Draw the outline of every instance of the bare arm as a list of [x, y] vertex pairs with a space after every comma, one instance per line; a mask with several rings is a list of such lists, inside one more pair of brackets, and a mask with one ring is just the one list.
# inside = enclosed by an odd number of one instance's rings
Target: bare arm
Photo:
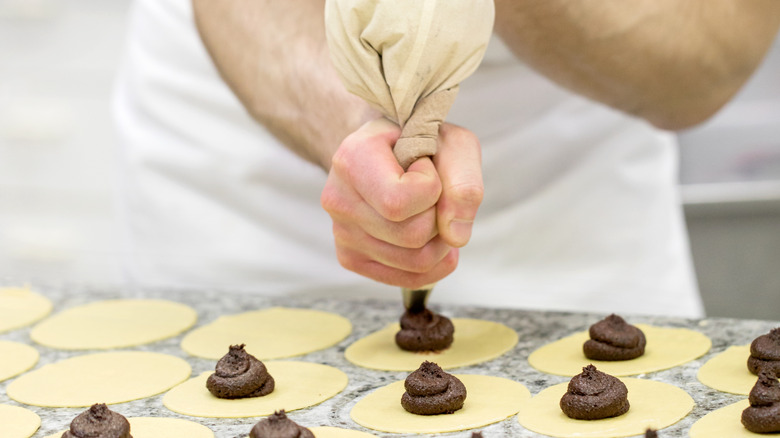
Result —
[[365, 122], [379, 116], [366, 103], [345, 90], [329, 60], [324, 27], [324, 0], [232, 0], [228, 2], [208, 0], [193, 0], [195, 20], [202, 39], [223, 78], [241, 101], [250, 114], [290, 148], [304, 158], [329, 170], [332, 155], [346, 136], [353, 132]]
[[621, 110], [643, 118], [663, 129], [682, 129], [703, 121], [723, 106], [742, 86], [762, 60], [780, 26], [780, 0], [607, 0], [585, 1], [550, 0], [496, 0], [496, 31], [519, 57], [543, 74], [567, 88]]

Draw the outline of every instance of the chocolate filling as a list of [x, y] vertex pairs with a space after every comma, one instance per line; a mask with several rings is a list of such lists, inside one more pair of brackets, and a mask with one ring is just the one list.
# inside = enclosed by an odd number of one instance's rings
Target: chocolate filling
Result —
[[569, 383], [567, 392], [563, 396], [560, 402], [561, 409], [570, 418], [586, 420], [594, 420], [622, 415], [629, 410], [629, 403], [627, 397], [627, 388], [620, 380], [597, 370], [594, 365], [585, 366], [582, 373], [573, 377]]
[[126, 418], [120, 414], [112, 411], [104, 404], [94, 404], [86, 411], [73, 418], [68, 431], [64, 432], [61, 438], [132, 438], [130, 431], [130, 425]]
[[484, 437], [481, 432], [473, 432], [471, 438], [484, 438]]
[[218, 361], [215, 371], [207, 380], [206, 387], [215, 397], [229, 399], [255, 397], [267, 395], [274, 390], [275, 383], [273, 377], [269, 375], [264, 364], [244, 350], [245, 344], [229, 346], [229, 352]]
[[770, 371], [765, 370], [761, 370], [758, 375], [758, 379], [751, 391], [748, 398], [751, 407], [746, 408], [742, 413], [741, 421], [745, 428], [754, 433], [767, 433], [780, 432], [780, 384], [775, 374]]
[[627, 360], [636, 358], [644, 354], [646, 340], [643, 332], [636, 327], [626, 323], [624, 319], [612, 313], [607, 318], [592, 325], [589, 330], [590, 339], [584, 343], [583, 350], [586, 357], [592, 360], [611, 361]]
[[452, 375], [445, 372], [435, 363], [424, 361], [419, 368], [408, 376], [405, 381], [406, 392], [402, 395], [401, 404], [405, 410], [414, 414], [425, 415], [450, 414], [462, 408], [467, 394], [466, 388], [461, 381]]
[[758, 374], [761, 369], [764, 369], [773, 372], [775, 376], [780, 375], [780, 327], [772, 329], [769, 333], [757, 337], [751, 344], [750, 349], [751, 354], [748, 359], [747, 366], [751, 373]]
[[452, 344], [453, 340], [454, 327], [450, 319], [424, 308], [417, 310], [413, 310], [407, 309], [400, 319], [401, 330], [396, 335], [395, 339], [397, 344], [401, 349], [409, 351], [437, 351], [446, 349]]
[[656, 430], [650, 429], [648, 428], [645, 434], [645, 438], [658, 438], [658, 435]]
[[286, 417], [285, 410], [281, 410], [255, 424], [250, 433], [250, 438], [315, 438], [313, 433], [307, 428], [301, 426]]

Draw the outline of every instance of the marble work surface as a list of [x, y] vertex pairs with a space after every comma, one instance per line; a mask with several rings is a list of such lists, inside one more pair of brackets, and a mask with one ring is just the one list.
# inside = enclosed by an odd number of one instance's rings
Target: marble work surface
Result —
[[[342, 301], [320, 298], [272, 298], [211, 292], [197, 292], [174, 290], [154, 290], [136, 291], [99, 289], [81, 286], [56, 287], [32, 285], [34, 289], [53, 301], [55, 313], [70, 307], [101, 299], [126, 298], [164, 298], [190, 305], [198, 311], [197, 327], [211, 322], [219, 316], [272, 306], [304, 307], [333, 312], [348, 318], [353, 323], [353, 331], [348, 338], [331, 348], [293, 359], [331, 365], [344, 371], [349, 376], [349, 384], [343, 392], [317, 406], [289, 413], [289, 417], [303, 426], [334, 426], [365, 431], [382, 437], [410, 437], [415, 435], [384, 434], [365, 429], [351, 421], [349, 413], [357, 400], [377, 388], [406, 377], [406, 372], [384, 372], [360, 368], [346, 361], [343, 356], [344, 349], [358, 339], [397, 320], [402, 312], [400, 294], [398, 301]], [[536, 348], [576, 331], [583, 330], [606, 315], [597, 315], [446, 306], [433, 304], [433, 308], [448, 316], [477, 318], [502, 322], [518, 332], [520, 340], [517, 346], [502, 357], [483, 364], [458, 369], [453, 372], [494, 375], [521, 382], [534, 394], [554, 384], [565, 382], [568, 378], [541, 373], [530, 367], [526, 358]], [[700, 359], [669, 370], [637, 376], [673, 384], [687, 391], [695, 399], [696, 407], [685, 419], [659, 433], [662, 438], [686, 437], [692, 424], [708, 412], [740, 400], [744, 397], [722, 393], [702, 385], [696, 378], [697, 370], [704, 362], [730, 345], [741, 345], [779, 325], [777, 321], [719, 319], [687, 320], [677, 318], [636, 316], [630, 318], [630, 322], [689, 328], [705, 333], [714, 342], [711, 351]], [[218, 438], [245, 437], [259, 418], [217, 419], [187, 417], [168, 411], [162, 404], [162, 395], [111, 406], [125, 416], [163, 416], [188, 419], [210, 427]], [[34, 437], [42, 437], [66, 428], [73, 417], [84, 409], [61, 408], [57, 409], [23, 406], [39, 414], [42, 420], [41, 427]], [[178, 347], [182, 336], [173, 338], [133, 349], [166, 353], [183, 358], [191, 364], [194, 375], [213, 369], [216, 361], [190, 357]], [[542, 436], [522, 428], [513, 417], [481, 429], [485, 437], [529, 437]], [[41, 357], [37, 367], [83, 353], [56, 350], [36, 345]], [[1, 339], [33, 344], [29, 338], [30, 327], [0, 334]], [[5, 394], [10, 380], [0, 383], [0, 403], [21, 406]], [[471, 437], [471, 431], [436, 435], [443, 437]]]

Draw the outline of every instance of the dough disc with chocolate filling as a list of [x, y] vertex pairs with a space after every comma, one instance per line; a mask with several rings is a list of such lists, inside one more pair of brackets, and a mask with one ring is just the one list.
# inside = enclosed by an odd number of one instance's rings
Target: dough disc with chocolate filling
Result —
[[567, 417], [561, 410], [559, 403], [568, 386], [568, 381], [543, 390], [522, 407], [518, 416], [519, 423], [524, 427], [535, 432], [550, 436], [563, 438], [572, 437], [594, 437], [607, 438], [626, 437], [644, 434], [647, 428], [660, 429], [670, 426], [686, 416], [694, 406], [694, 401], [686, 392], [675, 386], [655, 381], [631, 378], [621, 379], [628, 389], [628, 398], [631, 406], [627, 413], [620, 416], [598, 420], [577, 420]]
[[753, 386], [755, 385], [757, 377], [748, 370], [747, 365], [747, 360], [750, 355], [750, 350], [749, 346], [733, 346], [729, 347], [724, 351], [708, 360], [699, 370], [697, 374], [698, 380], [703, 384], [719, 391], [740, 395], [748, 395]]
[[30, 290], [29, 288], [0, 288], [0, 333], [29, 325], [47, 316], [52, 311], [52, 304], [50, 300], [43, 296]]
[[173, 356], [159, 353], [135, 351], [124, 351], [89, 354], [74, 357], [44, 366], [23, 375], [10, 383], [6, 389], [9, 397], [21, 403], [46, 407], [90, 407], [97, 400], [107, 404], [114, 404], [138, 399], [159, 394], [188, 378], [191, 372], [191, 367], [186, 361]]
[[[188, 420], [174, 418], [152, 417], [136, 417], [132, 418], [128, 418], [131, 428], [131, 435], [135, 438], [171, 438], [175, 437], [198, 438], [214, 438], [214, 433], [207, 427]], [[44, 437], [47, 438], [61, 438], [64, 431]]]
[[27, 409], [15, 406], [0, 404], [0, 436], [4, 438], [29, 438], [37, 431], [41, 424], [41, 420], [39, 416], [33, 412]]
[[412, 371], [417, 369], [423, 360], [429, 360], [435, 362], [444, 369], [449, 369], [482, 363], [500, 356], [512, 349], [518, 343], [518, 335], [514, 330], [502, 324], [490, 321], [460, 318], [451, 318], [455, 327], [454, 340], [450, 348], [439, 352], [411, 352], [400, 349], [395, 342], [395, 336], [400, 328], [399, 323], [394, 323], [355, 342], [346, 349], [345, 358], [356, 365], [372, 369], [392, 371]]
[[182, 349], [191, 355], [208, 359], [219, 359], [225, 354], [225, 345], [246, 344], [246, 351], [260, 360], [284, 358], [301, 355], [333, 346], [348, 336], [351, 332], [352, 326], [348, 319], [336, 314], [315, 310], [277, 307], [220, 317], [213, 322], [194, 330], [184, 337], [181, 344]]
[[0, 382], [17, 375], [32, 368], [37, 362], [39, 358], [39, 354], [36, 349], [27, 345], [10, 341], [0, 340]]
[[368, 428], [389, 433], [412, 433], [423, 434], [451, 432], [476, 428], [501, 421], [517, 413], [521, 407], [530, 397], [530, 393], [522, 384], [508, 379], [492, 376], [459, 374], [455, 376], [466, 386], [468, 394], [462, 409], [450, 414], [446, 414], [426, 416], [409, 413], [402, 407], [400, 401], [405, 389], [403, 380], [381, 387], [357, 402], [351, 411], [350, 416], [357, 423]]
[[166, 408], [181, 414], [200, 417], [234, 418], [270, 415], [281, 408], [288, 412], [316, 405], [334, 396], [343, 390], [349, 381], [347, 375], [334, 367], [314, 363], [291, 361], [264, 361], [269, 374], [275, 379], [275, 390], [269, 394], [261, 397], [234, 399], [221, 399], [212, 395], [206, 387], [206, 382], [211, 372], [206, 372], [171, 389], [163, 398], [163, 403]]
[[[743, 411], [750, 406], [748, 400], [742, 400], [709, 413], [694, 423], [689, 432], [690, 438], [702, 438], [725, 437], [732, 438], [765, 437], [774, 435], [759, 434], [751, 432], [744, 427], [741, 422], [741, 416]], [[754, 380], [755, 384], [755, 377], [753, 374]]]
[[583, 343], [589, 339], [588, 331], [582, 331], [541, 347], [533, 352], [528, 358], [529, 364], [538, 370], [546, 373], [565, 376], [573, 376], [580, 373], [583, 367], [593, 364], [601, 371], [614, 376], [628, 376], [668, 369], [686, 363], [703, 355], [711, 348], [711, 340], [706, 336], [690, 329], [657, 327], [639, 324], [635, 326], [644, 332], [647, 342], [644, 354], [636, 359], [624, 361], [600, 361], [587, 359], [582, 350]]
[[123, 299], [100, 301], [71, 308], [61, 312], [43, 321], [34, 327], [30, 334], [33, 341], [52, 348], [73, 350], [82, 349], [108, 349], [142, 345], [171, 337], [183, 332], [195, 324], [197, 317], [196, 311], [190, 307], [183, 304], [165, 300], [143, 299]]

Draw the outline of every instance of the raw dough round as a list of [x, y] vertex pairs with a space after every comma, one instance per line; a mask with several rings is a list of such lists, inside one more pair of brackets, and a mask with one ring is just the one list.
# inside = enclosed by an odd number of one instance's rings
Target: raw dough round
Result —
[[0, 333], [28, 325], [45, 317], [52, 311], [52, 302], [45, 297], [32, 291], [28, 288], [0, 288]]
[[32, 368], [37, 362], [39, 358], [39, 354], [36, 349], [27, 345], [10, 341], [0, 340], [0, 382], [17, 375]]
[[590, 338], [587, 331], [579, 332], [541, 347], [533, 352], [528, 359], [530, 365], [540, 371], [551, 374], [565, 376], [573, 376], [582, 372], [582, 368], [592, 363], [601, 371], [614, 376], [628, 376], [663, 370], [686, 363], [707, 353], [711, 346], [711, 340], [701, 333], [689, 329], [658, 327], [640, 324], [635, 325], [645, 333], [647, 344], [644, 355], [632, 360], [622, 361], [599, 361], [586, 358], [583, 352], [583, 343]]
[[728, 348], [723, 352], [709, 359], [699, 370], [697, 376], [698, 380], [703, 384], [716, 390], [739, 395], [748, 395], [755, 384], [757, 380], [757, 376], [751, 373], [747, 367], [747, 361], [750, 355], [750, 345], [743, 346], [732, 346]]
[[694, 423], [689, 433], [690, 438], [703, 438], [722, 437], [737, 438], [748, 437], [775, 436], [775, 434], [760, 434], [754, 433], [748, 430], [742, 425], [741, 420], [742, 411], [750, 406], [749, 401], [745, 399], [709, 413]]
[[626, 414], [616, 417], [599, 420], [577, 420], [567, 417], [561, 410], [559, 404], [561, 398], [567, 390], [568, 382], [558, 384], [543, 390], [522, 407], [518, 416], [519, 423], [524, 427], [535, 432], [554, 437], [591, 437], [602, 438], [625, 437], [644, 434], [647, 428], [660, 429], [670, 426], [686, 416], [694, 406], [694, 401], [686, 392], [675, 386], [661, 382], [631, 378], [620, 379], [627, 386], [630, 409]]
[[269, 374], [275, 379], [275, 390], [264, 397], [236, 399], [221, 399], [212, 395], [206, 388], [206, 381], [211, 372], [206, 372], [171, 389], [163, 398], [164, 407], [181, 414], [200, 417], [234, 418], [270, 415], [281, 409], [291, 411], [316, 405], [334, 396], [343, 390], [349, 381], [347, 375], [334, 367], [314, 363], [290, 361], [264, 361]]
[[163, 392], [188, 378], [191, 372], [191, 366], [185, 361], [176, 357], [159, 353], [134, 351], [100, 353], [78, 356], [47, 365], [21, 376], [8, 385], [7, 393], [10, 398], [24, 404], [47, 407], [86, 407], [96, 403], [114, 404], [152, 396]]
[[442, 352], [433, 353], [427, 352], [419, 353], [402, 350], [395, 343], [395, 336], [400, 328], [399, 323], [394, 323], [355, 342], [346, 349], [345, 358], [356, 365], [372, 369], [392, 371], [415, 371], [424, 360], [431, 360], [444, 369], [449, 369], [482, 363], [500, 356], [512, 349], [518, 343], [518, 335], [514, 330], [500, 323], [475, 319], [451, 318], [455, 328], [453, 345]]
[[27, 409], [15, 406], [0, 404], [0, 436], [4, 438], [29, 438], [37, 431], [41, 424], [41, 420], [39, 416], [33, 412]]
[[96, 302], [68, 309], [45, 320], [34, 327], [30, 334], [33, 341], [52, 348], [73, 350], [82, 349], [102, 349], [121, 348], [145, 344], [168, 338], [181, 333], [194, 325], [197, 319], [197, 312], [189, 306], [171, 301], [150, 299], [122, 299]]
[[374, 438], [377, 436], [364, 432], [334, 427], [321, 426], [323, 427], [314, 427], [308, 428], [312, 431], [316, 438]]
[[[173, 418], [153, 417], [134, 417], [128, 418], [132, 438], [169, 438], [176, 437], [199, 438], [214, 438], [214, 433], [207, 427], [191, 421], [187, 420]], [[65, 431], [61, 431], [56, 434], [50, 435], [44, 438], [61, 438]]]
[[247, 312], [239, 314], [219, 317], [216, 321], [194, 330], [184, 337], [181, 344], [182, 349], [193, 356], [211, 359], [220, 359], [226, 352], [226, 345], [246, 344], [246, 351], [260, 360], [284, 358], [301, 355], [333, 346], [351, 334], [352, 324], [344, 317], [331, 313], [315, 310], [279, 307]]
[[501, 421], [517, 413], [530, 397], [530, 392], [522, 384], [504, 378], [480, 375], [455, 375], [467, 387], [467, 396], [463, 408], [451, 414], [425, 416], [409, 413], [401, 405], [401, 397], [405, 391], [403, 379], [378, 389], [365, 397], [354, 406], [350, 414], [353, 420], [364, 427], [384, 432], [399, 433], [441, 433], [472, 429]]

